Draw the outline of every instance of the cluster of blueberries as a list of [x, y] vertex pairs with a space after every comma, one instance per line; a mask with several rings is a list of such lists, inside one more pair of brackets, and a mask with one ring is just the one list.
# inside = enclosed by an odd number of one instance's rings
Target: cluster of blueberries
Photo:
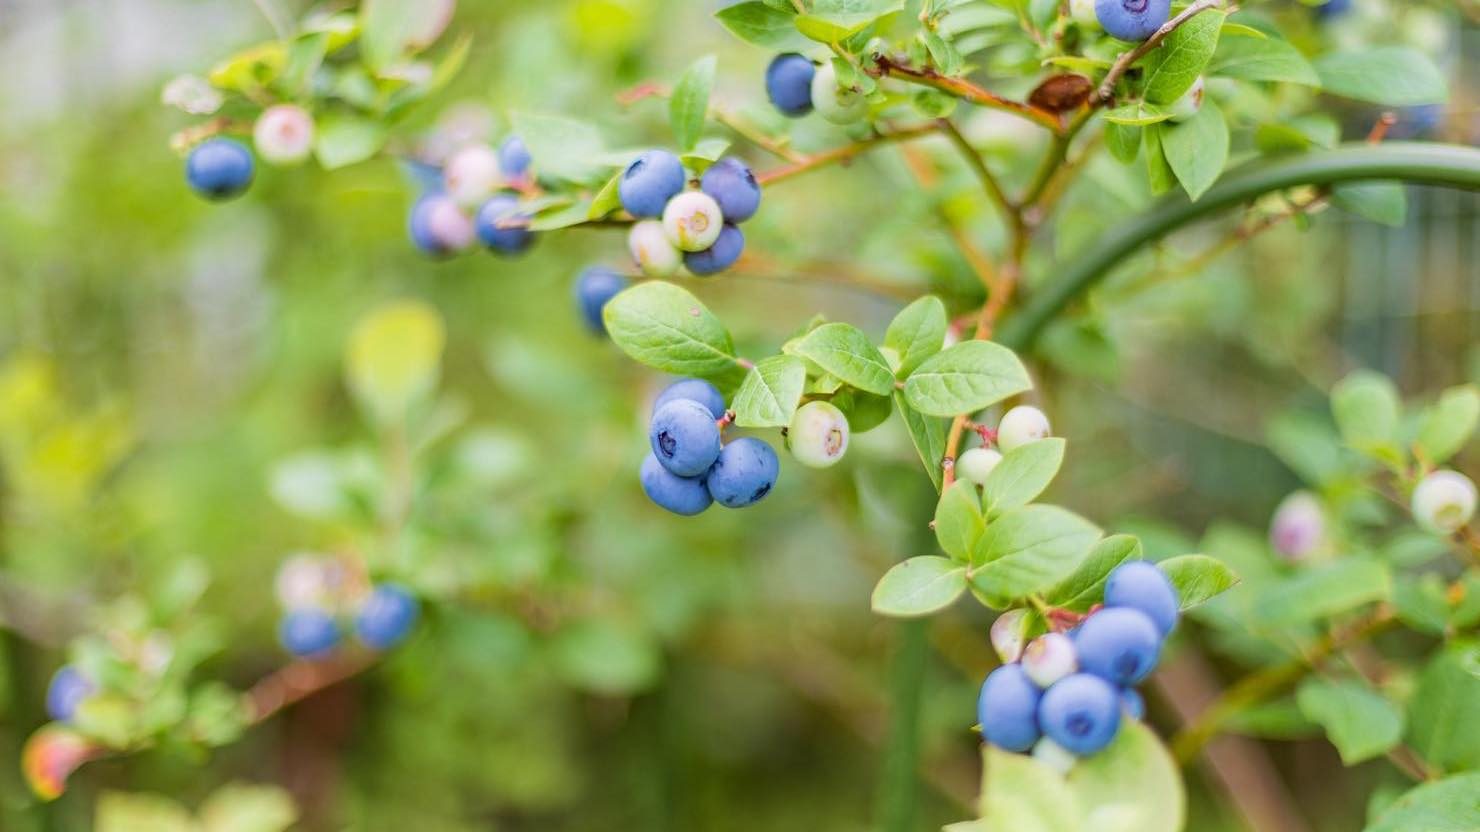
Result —
[[388, 650], [402, 642], [410, 633], [420, 616], [420, 601], [408, 588], [396, 583], [380, 583], [365, 593], [350, 592], [343, 566], [331, 559], [305, 555], [291, 558], [280, 568], [277, 580], [277, 595], [285, 611], [279, 627], [279, 640], [289, 653], [302, 658], [323, 658], [340, 645], [342, 634], [339, 613], [352, 611], [354, 632], [362, 643], [373, 650]]
[[644, 274], [657, 279], [674, 275], [681, 265], [696, 276], [709, 276], [729, 268], [739, 259], [746, 241], [738, 225], [753, 217], [760, 207], [761, 187], [747, 164], [735, 157], [723, 157], [708, 167], [698, 181], [698, 190], [687, 190], [689, 179], [680, 158], [664, 150], [649, 150], [630, 163], [619, 178], [618, 193], [622, 207], [638, 221], [631, 228], [628, 240], [630, 255]]
[[463, 147], [447, 158], [440, 175], [412, 206], [408, 218], [408, 231], [415, 246], [427, 254], [438, 257], [460, 253], [480, 241], [493, 252], [504, 255], [517, 255], [528, 249], [536, 236], [528, 226], [530, 218], [519, 211], [519, 200], [512, 191], [530, 184], [532, 158], [526, 146], [518, 136], [507, 138], [498, 149], [479, 143]]
[[1164, 641], [1179, 619], [1179, 596], [1167, 576], [1153, 563], [1131, 560], [1112, 571], [1106, 583], [1103, 604], [1068, 633], [1050, 632], [1021, 647], [1017, 634], [998, 631], [1021, 626], [1022, 616], [1005, 613], [994, 626], [993, 640], [1005, 663], [986, 677], [978, 702], [979, 723], [986, 741], [1009, 752], [1028, 753], [1063, 772], [1076, 758], [1095, 754], [1110, 744], [1118, 733], [1123, 715], [1137, 720], [1144, 716], [1144, 701], [1133, 687], [1155, 670]]
[[840, 86], [835, 70], [831, 62], [825, 62], [819, 67], [803, 55], [796, 53], [783, 53], [772, 60], [767, 69], [765, 79], [768, 99], [784, 116], [798, 118], [815, 111], [825, 119], [835, 124], [846, 125], [860, 120], [868, 113], [868, 100], [857, 90]]
[[654, 503], [678, 515], [689, 516], [700, 514], [716, 502], [730, 508], [743, 508], [758, 502], [771, 492], [779, 474], [779, 459], [768, 443], [751, 436], [722, 443], [722, 426], [730, 419], [723, 396], [713, 385], [700, 379], [682, 379], [667, 387], [655, 402], [649, 432], [651, 451], [642, 464], [639, 474], [644, 491]]
[[[236, 197], [247, 190], [254, 178], [255, 164], [252, 152], [242, 143], [233, 139], [217, 136], [202, 142], [193, 148], [187, 158], [186, 169], [187, 182], [195, 192], [208, 199], [220, 201]], [[280, 104], [266, 108], [253, 125], [253, 143], [259, 155], [272, 164], [283, 166], [296, 165], [306, 160], [312, 151], [315, 133], [314, 121], [308, 111], [294, 104]]]

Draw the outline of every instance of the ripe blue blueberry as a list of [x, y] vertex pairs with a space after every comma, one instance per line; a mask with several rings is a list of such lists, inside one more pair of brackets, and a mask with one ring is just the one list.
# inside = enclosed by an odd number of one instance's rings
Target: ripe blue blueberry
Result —
[[413, 206], [408, 218], [408, 230], [414, 244], [425, 253], [435, 256], [444, 256], [464, 249], [471, 245], [476, 236], [474, 225], [453, 200], [440, 193], [430, 193], [420, 198]]
[[282, 620], [279, 630], [280, 643], [293, 655], [301, 657], [318, 657], [330, 651], [338, 644], [340, 636], [338, 625], [329, 613], [321, 609], [307, 608], [288, 612]]
[[680, 477], [702, 477], [718, 457], [721, 449], [720, 430], [710, 410], [704, 405], [691, 400], [679, 399], [665, 404], [654, 413], [650, 428], [650, 444], [654, 453], [665, 468]]
[[1161, 635], [1150, 618], [1138, 610], [1126, 607], [1106, 607], [1088, 617], [1073, 635], [1081, 669], [1117, 685], [1125, 686], [1134, 684], [1145, 678], [1156, 666], [1162, 641]]
[[725, 445], [707, 475], [706, 483], [711, 496], [721, 505], [731, 508], [741, 508], [755, 504], [768, 495], [774, 486], [779, 473], [779, 461], [776, 453], [765, 441], [751, 437], [743, 437]]
[[745, 239], [743, 234], [737, 226], [726, 223], [722, 227], [717, 239], [709, 248], [698, 252], [684, 252], [683, 257], [684, 266], [695, 276], [706, 276], [718, 273], [730, 267], [738, 260], [744, 249]]
[[991, 672], [982, 686], [978, 702], [978, 721], [986, 741], [1000, 748], [1015, 752], [1028, 752], [1040, 737], [1038, 714], [1042, 694], [1018, 664], [1005, 664]]
[[214, 200], [225, 200], [237, 196], [246, 190], [253, 178], [255, 163], [249, 150], [242, 144], [234, 140], [218, 137], [206, 141], [195, 147], [188, 156], [186, 168], [187, 180], [191, 188], [204, 197]]
[[816, 69], [810, 60], [797, 53], [784, 53], [773, 59], [766, 72], [766, 88], [769, 99], [780, 112], [789, 117], [801, 117], [812, 111], [811, 86]]
[[1122, 710], [1129, 718], [1140, 721], [1145, 715], [1145, 700], [1139, 692], [1132, 688], [1122, 688], [1120, 692]]
[[500, 166], [505, 176], [513, 178], [522, 177], [528, 173], [532, 161], [532, 157], [525, 143], [517, 136], [511, 136], [504, 141], [499, 150], [499, 156]]
[[713, 499], [702, 478], [677, 476], [665, 468], [654, 454], [648, 454], [641, 467], [640, 478], [644, 491], [653, 502], [671, 512], [684, 516], [698, 515], [712, 505]]
[[602, 311], [608, 301], [628, 287], [628, 280], [623, 276], [605, 267], [593, 266], [582, 272], [574, 286], [575, 298], [583, 320], [591, 331], [598, 334], [605, 333]]
[[742, 223], [754, 216], [759, 207], [761, 199], [761, 188], [749, 166], [736, 157], [726, 157], [717, 161], [707, 169], [701, 178], [701, 190], [713, 198], [719, 205], [725, 221], [734, 224]]
[[78, 706], [84, 700], [95, 692], [97, 686], [73, 665], [63, 665], [53, 676], [48, 686], [45, 701], [46, 712], [54, 721], [65, 722], [72, 720]]
[[726, 411], [725, 401], [719, 390], [710, 382], [695, 378], [685, 378], [670, 384], [656, 399], [653, 406], [653, 414], [673, 400], [691, 400], [704, 406], [716, 420], [722, 418]]
[[683, 165], [676, 155], [662, 150], [652, 150], [644, 153], [631, 163], [623, 173], [619, 183], [619, 195], [623, 208], [635, 217], [660, 217], [670, 200], [682, 191], [687, 180]]
[[1142, 41], [1147, 39], [1158, 29], [1167, 22], [1170, 16], [1170, 0], [1096, 0], [1096, 15], [1102, 27], [1112, 36], [1125, 41]]
[[1332, 19], [1343, 15], [1350, 11], [1353, 4], [1352, 0], [1329, 0], [1315, 9], [1318, 17], [1324, 20]]
[[1111, 572], [1106, 584], [1104, 599], [1106, 607], [1125, 607], [1138, 610], [1151, 619], [1163, 637], [1172, 631], [1179, 617], [1180, 603], [1177, 591], [1165, 574], [1155, 565], [1146, 561], [1128, 561]]
[[407, 589], [397, 584], [386, 583], [377, 586], [362, 606], [355, 620], [357, 635], [366, 645], [376, 650], [387, 650], [404, 640], [419, 618], [420, 606], [418, 599]]
[[518, 199], [506, 194], [501, 194], [493, 197], [483, 204], [477, 215], [476, 226], [478, 237], [493, 251], [504, 254], [517, 254], [526, 250], [533, 243], [534, 233], [524, 224], [530, 218], [518, 212]]
[[1105, 748], [1117, 734], [1121, 719], [1121, 700], [1116, 688], [1099, 677], [1084, 672], [1064, 678], [1044, 692], [1037, 712], [1039, 724], [1044, 734], [1068, 751], [1081, 756], [1093, 754]]

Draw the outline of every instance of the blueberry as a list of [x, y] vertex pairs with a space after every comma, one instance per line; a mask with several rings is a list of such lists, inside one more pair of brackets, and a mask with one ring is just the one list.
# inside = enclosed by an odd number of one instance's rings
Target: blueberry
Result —
[[1121, 719], [1121, 699], [1115, 687], [1094, 675], [1082, 673], [1064, 678], [1043, 693], [1037, 712], [1039, 724], [1044, 734], [1068, 751], [1081, 756], [1093, 754], [1105, 748], [1117, 734]]
[[206, 141], [195, 147], [187, 158], [186, 172], [188, 184], [200, 195], [213, 200], [225, 200], [237, 196], [247, 189], [253, 178], [255, 164], [249, 149], [235, 140], [217, 137]]
[[706, 194], [696, 191], [688, 191], [673, 197], [664, 209], [662, 217], [663, 228], [670, 242], [678, 249], [685, 252], [701, 252], [715, 245], [724, 226], [723, 213], [715, 200]]
[[460, 251], [471, 245], [476, 236], [474, 224], [454, 201], [439, 192], [422, 196], [413, 206], [408, 219], [408, 231], [415, 245], [424, 252], [436, 256], [441, 256]]
[[749, 166], [735, 157], [726, 157], [717, 161], [706, 170], [701, 179], [701, 190], [713, 198], [719, 206], [727, 223], [739, 224], [753, 217], [759, 208], [761, 197], [761, 188]]
[[679, 477], [701, 477], [718, 458], [721, 449], [719, 428], [713, 415], [705, 405], [686, 399], [678, 399], [665, 404], [654, 413], [650, 428], [650, 442], [653, 452], [666, 469]]
[[1290, 561], [1304, 560], [1322, 546], [1326, 538], [1326, 523], [1324, 510], [1318, 498], [1308, 491], [1296, 491], [1287, 496], [1278, 506], [1271, 520], [1269, 535], [1271, 547], [1280, 555]]
[[1132, 688], [1122, 688], [1120, 692], [1121, 706], [1125, 715], [1134, 720], [1142, 720], [1145, 715], [1145, 701], [1141, 694]]
[[1001, 461], [1003, 457], [1001, 453], [993, 449], [982, 447], [974, 447], [962, 454], [955, 464], [955, 470], [958, 478], [972, 483], [976, 485], [984, 485], [987, 478]]
[[[489, 199], [478, 212], [476, 220], [477, 235], [490, 249], [498, 253], [513, 255], [527, 250], [534, 240], [534, 233], [526, 226], [516, 224], [528, 222], [529, 217], [519, 212], [517, 199], [507, 194], [500, 194]], [[506, 227], [501, 223], [506, 223], [517, 223]]]
[[1074, 641], [1082, 670], [1121, 686], [1134, 684], [1145, 678], [1156, 667], [1162, 640], [1155, 624], [1143, 612], [1127, 607], [1106, 607], [1089, 616], [1074, 633]]
[[338, 643], [340, 636], [338, 626], [333, 617], [325, 610], [309, 608], [290, 611], [283, 617], [279, 630], [280, 643], [293, 655], [301, 657], [318, 657], [332, 650]]
[[1328, 0], [1324, 4], [1317, 6], [1315, 10], [1317, 15], [1320, 19], [1327, 20], [1339, 17], [1350, 11], [1353, 5], [1353, 0]]
[[1163, 571], [1152, 563], [1144, 561], [1131, 561], [1122, 564], [1112, 571], [1107, 580], [1104, 598], [1106, 607], [1127, 607], [1144, 613], [1156, 626], [1164, 638], [1175, 627], [1180, 611], [1180, 601], [1177, 591]]
[[726, 444], [707, 474], [706, 483], [711, 496], [721, 505], [731, 508], [741, 508], [755, 504], [768, 495], [774, 486], [779, 473], [779, 461], [775, 452], [765, 441], [751, 437], [744, 437]]
[[48, 714], [55, 721], [66, 722], [71, 720], [82, 701], [93, 694], [96, 690], [95, 684], [73, 665], [63, 665], [53, 676], [48, 686], [45, 699], [45, 707]]
[[1170, 14], [1170, 0], [1096, 0], [1096, 15], [1102, 27], [1112, 36], [1125, 41], [1144, 41], [1168, 21]]
[[868, 100], [856, 90], [840, 86], [834, 66], [831, 62], [826, 62], [817, 71], [812, 80], [811, 95], [813, 104], [822, 117], [832, 123], [844, 125], [858, 121], [866, 115], [868, 110]]
[[697, 276], [706, 276], [718, 273], [732, 266], [738, 260], [744, 249], [745, 237], [738, 227], [725, 223], [722, 228], [714, 244], [704, 251], [683, 253], [683, 262], [690, 272]]
[[444, 167], [443, 176], [446, 193], [460, 205], [471, 209], [481, 204], [495, 192], [503, 181], [498, 154], [491, 148], [482, 144], [474, 144], [459, 150], [448, 159]]
[[629, 232], [628, 241], [629, 251], [635, 264], [649, 277], [658, 278], [669, 277], [677, 271], [682, 263], [681, 253], [669, 240], [660, 221], [651, 219], [640, 221], [634, 224]]
[[803, 405], [796, 411], [787, 432], [787, 442], [792, 455], [803, 465], [814, 468], [824, 468], [832, 466], [842, 459], [849, 444], [850, 428], [845, 415], [836, 406], [824, 401], [814, 401]]
[[1474, 482], [1460, 473], [1450, 470], [1438, 470], [1426, 476], [1413, 491], [1411, 503], [1412, 513], [1420, 526], [1432, 532], [1446, 535], [1454, 533], [1467, 524], [1475, 514], [1477, 505], [1477, 490]]
[[1005, 611], [991, 625], [989, 633], [990, 642], [1003, 663], [1013, 663], [1019, 661], [1024, 651], [1025, 634], [1027, 629], [1027, 611], [1023, 609]]
[[527, 174], [532, 163], [532, 156], [522, 139], [517, 136], [510, 136], [504, 141], [499, 150], [500, 167], [506, 177], [522, 177]]
[[624, 209], [635, 217], [660, 217], [669, 201], [683, 190], [687, 180], [683, 165], [676, 155], [662, 150], [652, 150], [644, 153], [631, 163], [623, 173], [619, 183], [619, 196]]
[[987, 676], [981, 689], [978, 701], [978, 721], [986, 741], [1000, 748], [1015, 752], [1028, 752], [1040, 737], [1037, 714], [1039, 710], [1041, 693], [1018, 664], [1007, 664], [999, 667]]
[[386, 583], [377, 586], [361, 607], [355, 621], [357, 635], [366, 645], [376, 650], [387, 650], [404, 640], [410, 632], [419, 617], [421, 603], [409, 590], [397, 584]]
[[593, 266], [583, 271], [576, 282], [574, 288], [575, 298], [583, 320], [591, 331], [598, 334], [605, 334], [602, 311], [608, 301], [630, 285], [625, 277], [605, 267]]
[[726, 411], [725, 401], [719, 390], [710, 382], [695, 378], [685, 378], [670, 384], [656, 399], [653, 406], [654, 413], [670, 402], [676, 400], [690, 400], [705, 406], [716, 421], [723, 417]]
[[641, 467], [640, 478], [644, 491], [653, 502], [673, 513], [685, 516], [691, 516], [703, 513], [714, 501], [702, 478], [677, 476], [669, 471], [660, 463], [655, 455], [650, 453], [645, 459]]
[[264, 110], [255, 123], [253, 133], [254, 144], [259, 155], [271, 164], [292, 165], [305, 161], [312, 151], [314, 136], [314, 123], [311, 115], [301, 107], [290, 104], [278, 104]]
[[812, 111], [811, 85], [816, 69], [811, 61], [798, 53], [785, 53], [773, 58], [766, 71], [766, 88], [769, 99], [780, 112], [789, 117], [801, 117]]
[[1068, 636], [1058, 633], [1047, 633], [1029, 643], [1023, 653], [1021, 661], [1024, 670], [1032, 681], [1041, 688], [1047, 688], [1059, 680], [1078, 671], [1078, 662], [1074, 645]]
[[1012, 408], [1005, 414], [999, 423], [997, 434], [997, 445], [1004, 453], [1050, 435], [1050, 425], [1046, 415], [1036, 407], [1023, 405]]

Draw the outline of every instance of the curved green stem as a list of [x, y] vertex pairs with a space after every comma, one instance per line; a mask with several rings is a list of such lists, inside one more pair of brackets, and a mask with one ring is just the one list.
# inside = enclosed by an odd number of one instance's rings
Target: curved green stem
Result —
[[1016, 349], [1028, 348], [1044, 326], [1078, 297], [1104, 278], [1117, 263], [1143, 246], [1193, 222], [1271, 192], [1304, 185], [1325, 186], [1354, 181], [1393, 180], [1480, 190], [1480, 149], [1455, 145], [1408, 143], [1393, 143], [1380, 145], [1352, 144], [1325, 151], [1250, 163], [1231, 171], [1196, 203], [1179, 194], [1162, 199], [1152, 209], [1102, 235], [1097, 242], [1031, 296], [1018, 313], [1003, 322], [997, 341]]

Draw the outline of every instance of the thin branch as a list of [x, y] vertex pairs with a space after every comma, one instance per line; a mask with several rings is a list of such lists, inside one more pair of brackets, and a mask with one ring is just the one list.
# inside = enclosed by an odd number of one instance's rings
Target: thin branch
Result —
[[846, 162], [881, 144], [911, 140], [936, 133], [941, 129], [937, 121], [927, 123], [876, 134], [848, 145], [810, 155], [792, 164], [758, 174], [757, 181], [764, 185], [770, 185], [829, 165]]
[[1157, 48], [1174, 31], [1196, 15], [1221, 5], [1222, 0], [1198, 0], [1184, 11], [1170, 19], [1139, 46], [1120, 55], [1112, 66], [1106, 77], [1091, 98], [1091, 105], [1104, 104], [1112, 99], [1116, 83], [1137, 61]]
[[995, 94], [965, 79], [946, 76], [931, 68], [920, 69], [895, 62], [892, 58], [886, 55], [879, 55], [875, 57], [876, 65], [869, 73], [879, 77], [889, 77], [930, 87], [977, 105], [1010, 113], [1034, 122], [1056, 133], [1063, 131], [1063, 124], [1058, 114]]
[[942, 129], [976, 175], [990, 199], [1002, 213], [1004, 221], [1014, 228], [1014, 233], [1021, 233], [1022, 218], [1019, 209], [1009, 198], [979, 152], [974, 148], [956, 126], [948, 118], [939, 120]]
[[285, 666], [260, 680], [246, 694], [249, 724], [260, 724], [287, 707], [363, 672], [375, 664], [378, 656], [370, 653], [355, 653], [335, 656], [321, 661], [300, 660]]

